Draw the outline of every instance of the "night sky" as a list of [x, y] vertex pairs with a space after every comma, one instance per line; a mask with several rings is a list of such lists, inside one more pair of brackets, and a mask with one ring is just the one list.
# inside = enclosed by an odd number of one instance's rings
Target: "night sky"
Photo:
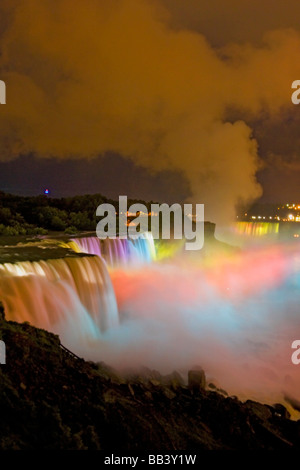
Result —
[[4, 0], [1, 4], [1, 37], [0, 78], [6, 82], [8, 103], [0, 108], [0, 190], [27, 195], [40, 194], [46, 186], [54, 197], [99, 192], [114, 198], [121, 194], [148, 200], [170, 202], [190, 200], [206, 204], [207, 214], [216, 220], [233, 216], [235, 204], [241, 200], [296, 202], [300, 200], [299, 182], [300, 178], [300, 107], [291, 104], [291, 82], [300, 78], [300, 5], [298, 1], [244, 0], [209, 0], [114, 0], [109, 2], [102, 0], [73, 1], [69, 0]]

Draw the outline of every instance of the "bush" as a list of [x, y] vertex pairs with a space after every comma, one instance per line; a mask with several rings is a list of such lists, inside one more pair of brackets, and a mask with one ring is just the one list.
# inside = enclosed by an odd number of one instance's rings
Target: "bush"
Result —
[[69, 226], [71, 227], [67, 227], [65, 230], [65, 233], [68, 234], [73, 235], [71, 234], [76, 234], [78, 231], [79, 230], [75, 227], [73, 226]]
[[19, 235], [19, 231], [18, 230], [16, 227], [8, 226], [6, 227], [5, 227], [2, 233], [2, 235], [7, 236], [14, 236]]

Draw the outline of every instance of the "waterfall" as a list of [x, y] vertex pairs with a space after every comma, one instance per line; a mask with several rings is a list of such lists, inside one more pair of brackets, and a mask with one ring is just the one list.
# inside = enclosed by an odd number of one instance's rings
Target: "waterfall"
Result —
[[87, 341], [100, 338], [104, 331], [118, 324], [119, 320], [116, 300], [110, 277], [105, 262], [99, 257], [87, 257], [55, 259], [45, 261], [10, 263], [0, 264], [0, 298], [4, 305], [7, 319], [19, 322], [28, 321], [35, 326], [51, 331], [60, 335], [64, 344], [70, 348], [79, 343], [84, 347]]
[[156, 256], [155, 246], [152, 234], [147, 232], [134, 239], [122, 239], [118, 238], [114, 239], [109, 238], [102, 240], [96, 237], [85, 237], [72, 239], [69, 243], [69, 247], [73, 249], [75, 252], [79, 252], [91, 254], [103, 257], [109, 267], [116, 267], [122, 265], [139, 265], [143, 263], [150, 263]]
[[153, 238], [151, 234], [146, 233], [133, 240], [123, 239], [112, 239], [100, 240], [96, 237], [77, 238], [66, 243], [60, 243], [76, 251], [98, 256], [83, 256], [0, 264], [0, 298], [4, 305], [7, 319], [19, 322], [27, 321], [37, 327], [52, 331], [60, 336], [63, 344], [78, 354], [85, 352], [95, 340], [99, 346], [99, 340], [103, 342], [109, 333], [105, 334], [106, 330], [111, 330], [119, 324], [119, 317], [117, 303], [108, 267], [127, 266], [139, 266], [144, 263], [150, 263], [155, 257], [155, 248]]
[[279, 223], [265, 222], [238, 222], [236, 226], [236, 232], [241, 235], [251, 237], [276, 236], [277, 236], [279, 231]]

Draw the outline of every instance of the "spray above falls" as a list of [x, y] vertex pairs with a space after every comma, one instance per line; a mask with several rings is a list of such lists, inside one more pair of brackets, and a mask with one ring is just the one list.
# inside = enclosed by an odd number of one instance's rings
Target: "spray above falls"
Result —
[[[261, 188], [256, 179], [256, 174], [261, 165], [258, 146], [253, 134], [252, 122], [264, 115], [267, 121], [276, 117], [283, 107], [290, 107], [290, 83], [300, 72], [299, 63], [295, 59], [298, 55], [300, 39], [298, 32], [293, 30], [270, 31], [259, 45], [241, 44], [230, 44], [219, 50], [212, 46], [204, 35], [198, 32], [175, 28], [167, 21], [168, 11], [162, 11], [155, 0], [119, 0], [115, 2], [88, 0], [81, 2], [61, 0], [55, 9], [51, 2], [35, 0], [28, 2], [16, 1], [0, 4], [6, 27], [2, 33], [0, 66], [1, 76], [10, 88], [4, 116], [0, 115], [0, 161], [10, 160], [20, 155], [33, 154], [40, 158], [55, 156], [59, 159], [79, 158], [88, 159], [111, 152], [130, 160], [150, 173], [171, 170], [180, 173], [187, 185], [194, 203], [205, 203], [208, 219], [218, 223], [234, 219], [236, 203], [255, 199], [261, 195]], [[113, 175], [112, 186], [118, 179], [118, 175]], [[285, 63], [279, 73], [278, 63]], [[172, 193], [175, 189], [166, 181]]]

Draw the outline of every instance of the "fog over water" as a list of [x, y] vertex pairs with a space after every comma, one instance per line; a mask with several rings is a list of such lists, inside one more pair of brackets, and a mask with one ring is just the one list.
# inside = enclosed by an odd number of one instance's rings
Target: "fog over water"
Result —
[[220, 385], [227, 393], [271, 403], [282, 401], [285, 393], [299, 399], [300, 377], [298, 367], [291, 362], [292, 342], [300, 337], [300, 258], [299, 245], [296, 241], [282, 242], [270, 242], [221, 251], [217, 242], [209, 247], [207, 257], [200, 252], [188, 255], [181, 250], [169, 250], [164, 257], [164, 246], [158, 246], [156, 260], [151, 261], [144, 245], [139, 262], [110, 266], [99, 256], [0, 265], [0, 295], [5, 307], [7, 318], [19, 321], [29, 321], [35, 325], [60, 334], [62, 343], [76, 353], [88, 359], [105, 362], [121, 370], [146, 366], [167, 374], [177, 369], [185, 378], [187, 370], [196, 366], [204, 367], [208, 380]]

